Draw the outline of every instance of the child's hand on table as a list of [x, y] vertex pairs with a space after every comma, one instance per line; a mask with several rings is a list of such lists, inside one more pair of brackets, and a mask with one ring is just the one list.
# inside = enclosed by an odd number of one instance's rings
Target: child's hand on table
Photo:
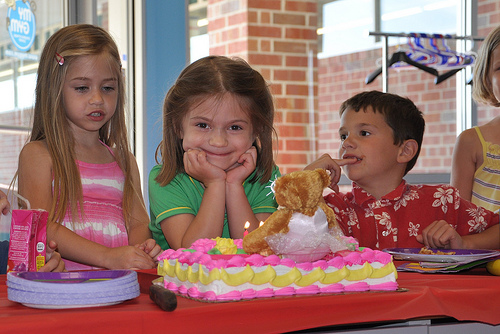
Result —
[[135, 246], [142, 250], [147, 254], [155, 261], [157, 260], [157, 257], [162, 251], [161, 247], [158, 245], [154, 239], [147, 239], [146, 241], [141, 244]]
[[462, 249], [464, 246], [463, 239], [450, 224], [443, 220], [438, 220], [440, 221], [435, 221], [424, 229], [421, 234], [417, 236], [417, 241], [422, 243], [426, 246], [430, 248]]
[[134, 270], [151, 269], [155, 268], [156, 264], [152, 257], [139, 247], [129, 246], [123, 246], [119, 247], [109, 248], [105, 255], [106, 262], [104, 267], [111, 269], [130, 269]]
[[46, 256], [47, 260], [46, 264], [39, 269], [40, 272], [61, 272], [66, 271], [64, 262], [62, 260], [61, 255], [57, 252], [56, 251], [57, 247], [57, 243], [54, 241], [50, 241], [47, 244]]

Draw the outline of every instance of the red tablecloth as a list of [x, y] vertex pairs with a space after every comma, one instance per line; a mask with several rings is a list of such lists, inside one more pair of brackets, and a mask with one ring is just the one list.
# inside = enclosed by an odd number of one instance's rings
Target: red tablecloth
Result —
[[[483, 267], [464, 274], [424, 274], [400, 272], [398, 282], [400, 287], [407, 291], [401, 292], [373, 292], [327, 295], [285, 297], [224, 303], [205, 303], [178, 297], [178, 308], [172, 312], [164, 312], [150, 300], [148, 294], [143, 293], [137, 298], [117, 305], [93, 308], [50, 310], [28, 308], [7, 299], [6, 275], [0, 275], [0, 332], [18, 333], [32, 331], [32, 333], [84, 332], [93, 334], [114, 332], [121, 333], [159, 333], [163, 332], [176, 333], [211, 333], [271, 333], [291, 331], [317, 327], [351, 324], [406, 320], [420, 318], [452, 317], [458, 320], [482, 322], [495, 325], [500, 324], [500, 315], [498, 303], [500, 299], [500, 277], [489, 275]], [[152, 279], [157, 278], [153, 271], [144, 271], [138, 273], [142, 291], [146, 291]]]

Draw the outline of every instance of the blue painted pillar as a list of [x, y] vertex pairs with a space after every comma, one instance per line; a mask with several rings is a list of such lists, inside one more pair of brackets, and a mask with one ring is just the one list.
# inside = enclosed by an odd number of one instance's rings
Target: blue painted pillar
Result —
[[144, 195], [147, 207], [148, 205], [147, 182], [149, 173], [155, 164], [155, 151], [162, 138], [162, 105], [166, 93], [187, 63], [189, 58], [188, 49], [188, 30], [187, 13], [188, 9], [186, 0], [144, 0], [145, 9], [145, 52], [144, 56], [145, 80], [145, 85], [144, 89], [146, 110], [144, 110], [145, 126], [144, 132], [145, 140], [144, 154], [145, 158], [143, 184], [145, 191]]

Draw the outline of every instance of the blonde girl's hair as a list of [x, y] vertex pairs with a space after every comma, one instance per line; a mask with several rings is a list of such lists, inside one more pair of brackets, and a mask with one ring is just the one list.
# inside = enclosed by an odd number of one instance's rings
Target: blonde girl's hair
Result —
[[490, 74], [493, 51], [500, 45], [500, 26], [499, 26], [489, 33], [482, 44], [479, 51], [477, 60], [473, 70], [473, 82], [472, 95], [475, 101], [482, 103], [491, 105], [496, 107], [500, 107], [500, 101], [497, 100], [494, 95]]
[[165, 97], [163, 108], [163, 138], [156, 151], [156, 162], [162, 164], [161, 169], [155, 180], [163, 187], [174, 178], [176, 174], [184, 172], [182, 140], [180, 138], [180, 133], [182, 129], [182, 121], [192, 107], [209, 97], [221, 98], [225, 94], [231, 94], [237, 98], [242, 109], [248, 112], [256, 140], [254, 144], [257, 150], [256, 174], [249, 182], [256, 182], [259, 178], [262, 184], [266, 183], [270, 178], [275, 165], [273, 157], [273, 138], [277, 137], [273, 124], [274, 120], [274, 102], [267, 83], [259, 72], [255, 70], [243, 59], [220, 56], [208, 56], [194, 62], [184, 69]]
[[79, 206], [83, 211], [82, 186], [79, 170], [75, 162], [74, 139], [72, 135], [63, 105], [63, 86], [68, 69], [79, 56], [99, 55], [106, 55], [110, 67], [117, 79], [118, 98], [116, 110], [111, 118], [99, 131], [99, 139], [113, 149], [118, 163], [125, 175], [123, 206], [123, 212], [125, 219], [129, 219], [129, 209], [134, 191], [130, 174], [129, 146], [125, 122], [125, 94], [124, 79], [122, 75], [120, 55], [116, 44], [110, 35], [102, 28], [87, 24], [79, 24], [65, 27], [59, 30], [48, 39], [41, 55], [37, 76], [33, 124], [33, 128], [29, 141], [45, 141], [52, 160], [53, 168], [53, 194], [54, 198], [49, 214], [49, 221], [59, 222], [63, 220], [67, 211], [71, 209], [73, 220], [77, 218]]

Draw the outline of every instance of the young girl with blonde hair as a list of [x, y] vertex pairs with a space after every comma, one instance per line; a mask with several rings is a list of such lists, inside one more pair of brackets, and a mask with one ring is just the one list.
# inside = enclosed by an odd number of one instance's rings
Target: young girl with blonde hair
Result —
[[46, 209], [49, 213], [49, 220], [47, 229], [48, 239], [55, 240], [68, 270], [87, 269], [95, 267], [115, 269], [122, 268], [152, 268], [156, 265], [154, 259], [161, 250], [151, 237], [147, 224], [149, 220], [140, 189], [139, 171], [135, 159], [129, 149], [125, 120], [125, 90], [119, 51], [111, 36], [103, 29], [92, 25], [82, 24], [64, 27], [49, 38], [41, 55], [37, 77], [33, 127], [30, 139], [20, 154], [18, 174], [19, 193], [30, 201], [32, 208]]
[[170, 248], [189, 247], [196, 239], [221, 237], [230, 238], [243, 238], [245, 222], [249, 222], [248, 231], [255, 229], [276, 209], [277, 205], [271, 187], [272, 182], [281, 174], [273, 159], [274, 110], [273, 99], [268, 86], [261, 74], [252, 68], [243, 59], [232, 59], [221, 56], [209, 56], [195, 62], [185, 68], [165, 97], [163, 112], [163, 139], [159, 146], [161, 164], [154, 167], [150, 173], [149, 182], [150, 213], [151, 217], [150, 228], [155, 239], [163, 249]]
[[[458, 189], [461, 197], [470, 201], [491, 211], [497, 211], [500, 207], [500, 116], [496, 116], [485, 124], [463, 131], [457, 139], [453, 153], [451, 179], [451, 184]], [[473, 97], [477, 102], [496, 107], [500, 107], [500, 26], [489, 33], [481, 46], [476, 64], [474, 68]]]

